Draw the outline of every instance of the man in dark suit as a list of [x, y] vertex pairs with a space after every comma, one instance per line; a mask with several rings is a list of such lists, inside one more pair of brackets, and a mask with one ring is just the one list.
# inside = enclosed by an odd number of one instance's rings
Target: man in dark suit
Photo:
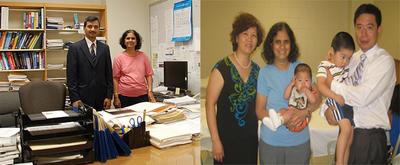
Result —
[[82, 102], [98, 110], [109, 109], [111, 105], [111, 101], [113, 92], [112, 67], [109, 46], [96, 40], [96, 37], [99, 32], [100, 22], [98, 18], [94, 16], [90, 16], [85, 19], [84, 26], [85, 38], [69, 46], [67, 58], [67, 82], [69, 91], [69, 95], [74, 107], [78, 107]]

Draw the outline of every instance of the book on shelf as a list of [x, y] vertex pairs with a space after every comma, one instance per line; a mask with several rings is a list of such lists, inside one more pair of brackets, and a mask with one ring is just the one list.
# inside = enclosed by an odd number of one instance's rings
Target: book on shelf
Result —
[[42, 10], [38, 11], [36, 11], [24, 12], [23, 17], [23, 25], [25, 29], [43, 29], [43, 17]]
[[19, 31], [15, 32], [11, 31], [3, 31], [0, 35], [0, 47], [5, 50], [10, 49], [41, 49], [43, 44], [42, 45], [43, 32], [27, 32]]
[[78, 15], [78, 13], [74, 13], [73, 19], [74, 25], [74, 29], [79, 29]]
[[44, 53], [42, 52], [0, 52], [0, 70], [5, 70], [26, 69], [44, 69], [45, 60]]
[[[44, 9], [42, 8], [38, 9], [35, 10], [37, 11], [31, 11], [23, 12], [22, 17], [22, 27], [25, 29], [43, 29], [44, 17]], [[10, 16], [9, 9], [10, 11], [9, 7], [1, 7], [1, 15], [0, 20], [1, 18], [1, 23], [0, 28], [3, 29], [8, 29], [9, 27], [9, 18]]]
[[1, 18], [1, 23], [0, 28], [3, 29], [8, 29], [9, 15], [9, 7], [1, 7], [1, 15], [0, 20]]

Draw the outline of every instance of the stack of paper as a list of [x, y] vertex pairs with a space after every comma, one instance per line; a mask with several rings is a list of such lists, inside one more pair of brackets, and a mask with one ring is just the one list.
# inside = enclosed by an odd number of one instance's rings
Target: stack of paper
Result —
[[20, 147], [19, 141], [20, 137], [19, 132], [19, 128], [0, 128], [0, 133], [1, 131], [0, 138], [0, 164], [12, 164], [14, 163], [14, 159], [19, 157], [20, 151], [19, 149]]
[[9, 91], [10, 87], [10, 82], [0, 82], [0, 92], [3, 91]]
[[47, 39], [47, 48], [50, 49], [62, 49], [64, 45], [63, 40], [61, 39]]
[[10, 86], [11, 90], [17, 91], [22, 86], [31, 81], [27, 78], [27, 75], [19, 74], [9, 74], [8, 77], [8, 79], [11, 85]]
[[177, 105], [178, 106], [182, 105], [195, 104], [197, 100], [189, 96], [182, 96], [184, 97], [180, 97], [169, 99], [164, 99], [164, 103], [168, 103]]
[[49, 149], [53, 149], [66, 147], [83, 145], [88, 143], [87, 139], [86, 139], [82, 137], [72, 137], [70, 138], [62, 139], [58, 139], [43, 141], [32, 141], [28, 144], [31, 150], [33, 151], [37, 151]]
[[174, 105], [162, 103], [154, 102], [156, 103], [148, 102], [140, 102], [142, 103], [135, 104], [131, 106], [125, 107], [126, 109], [130, 109], [135, 111], [138, 112], [144, 112], [142, 111], [146, 110], [146, 114], [151, 115], [159, 113], [167, 110], [173, 107], [175, 107]]
[[63, 27], [64, 21], [62, 17], [47, 17], [47, 24], [46, 28], [49, 29], [63, 29]]
[[38, 126], [34, 126], [25, 128], [25, 130], [29, 131], [31, 135], [38, 135], [54, 133], [71, 132], [71, 131], [84, 130], [84, 128], [77, 122], [64, 122], [66, 123], [61, 123], [49, 125]]
[[154, 125], [150, 128], [147, 130], [150, 130], [150, 141], [152, 145], [157, 147], [158, 148], [164, 148], [177, 145], [191, 143], [192, 141], [192, 132], [185, 129], [182, 129], [178, 127], [161, 124], [156, 124], [158, 125]]
[[64, 65], [63, 63], [50, 63], [46, 66], [48, 66], [48, 69], [61, 69], [65, 66]]
[[186, 117], [182, 111], [181, 110], [173, 109], [171, 110], [166, 111], [150, 116], [158, 123], [170, 123], [178, 121], [181, 121], [186, 119]]

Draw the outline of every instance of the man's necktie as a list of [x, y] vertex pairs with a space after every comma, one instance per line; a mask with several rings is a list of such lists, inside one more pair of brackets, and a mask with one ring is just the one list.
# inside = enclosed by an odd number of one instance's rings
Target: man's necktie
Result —
[[348, 78], [345, 79], [345, 83], [348, 84], [353, 84], [351, 85], [355, 86], [359, 85], [363, 74], [364, 66], [364, 61], [366, 60], [367, 56], [364, 54], [363, 53], [360, 57], [360, 61], [356, 68], [356, 69], [353, 75], [348, 77]]
[[95, 45], [96, 44], [92, 43], [90, 53], [92, 56], [96, 56], [95, 51]]

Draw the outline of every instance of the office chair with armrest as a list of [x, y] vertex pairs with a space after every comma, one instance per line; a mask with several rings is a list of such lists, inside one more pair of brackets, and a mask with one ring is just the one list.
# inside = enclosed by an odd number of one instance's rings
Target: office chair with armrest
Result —
[[0, 103], [1, 101], [0, 108], [0, 127], [8, 127], [12, 126], [15, 127], [16, 125], [15, 115], [16, 115], [20, 106], [19, 95], [18, 97], [18, 92], [12, 91], [8, 92], [0, 92]]
[[66, 86], [62, 83], [46, 81], [35, 81], [27, 84], [21, 87], [19, 91], [19, 96], [22, 110], [26, 114], [32, 114], [39, 113], [45, 111], [64, 110], [65, 106], [66, 90]]

